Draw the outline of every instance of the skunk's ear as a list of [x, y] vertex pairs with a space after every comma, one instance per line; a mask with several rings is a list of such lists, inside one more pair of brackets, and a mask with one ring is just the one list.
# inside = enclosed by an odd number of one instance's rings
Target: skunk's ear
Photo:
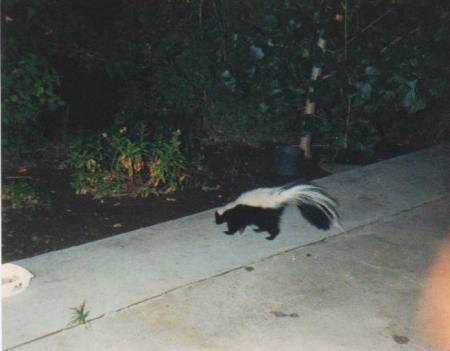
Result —
[[224, 216], [219, 214], [218, 211], [215, 211], [215, 220], [216, 224], [220, 224], [225, 222], [225, 220]]

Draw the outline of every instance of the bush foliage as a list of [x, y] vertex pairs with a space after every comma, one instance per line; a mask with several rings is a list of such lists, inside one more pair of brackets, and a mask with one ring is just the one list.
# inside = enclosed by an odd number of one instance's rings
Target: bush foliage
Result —
[[72, 170], [72, 184], [76, 192], [81, 195], [92, 194], [97, 197], [109, 196], [130, 195], [148, 196], [150, 194], [168, 193], [179, 189], [187, 180], [185, 155], [180, 151], [179, 130], [166, 140], [158, 136], [152, 143], [144, 127], [140, 127], [135, 134], [129, 133], [125, 126], [117, 131], [110, 134], [105, 132], [77, 145], [70, 151], [67, 163]]
[[2, 81], [4, 96], [2, 103], [2, 124], [6, 131], [4, 141], [8, 144], [15, 144], [22, 143], [27, 132], [36, 126], [39, 115], [43, 110], [53, 111], [64, 104], [57, 92], [60, 83], [59, 78], [55, 70], [34, 54], [27, 53], [22, 56], [17, 65], [11, 73], [2, 77]]
[[[146, 126], [153, 137], [167, 130], [181, 129], [188, 143], [203, 135], [224, 140], [272, 140], [284, 142], [297, 141], [302, 134], [309, 133], [314, 139], [329, 145], [334, 153], [346, 150], [370, 157], [386, 136], [392, 124], [402, 115], [413, 114], [425, 108], [432, 98], [441, 97], [449, 89], [450, 35], [450, 6], [447, 0], [373, 0], [355, 1], [301, 0], [257, 0], [235, 1], [214, 0], [148, 1], [103, 0], [90, 2], [67, 0], [4, 0], [2, 4], [2, 51], [3, 125], [24, 134], [34, 120], [36, 127], [43, 128], [49, 111], [59, 108], [66, 100], [70, 132], [86, 129], [89, 121], [96, 118], [98, 130], [110, 125]], [[139, 151], [126, 151], [134, 165], [127, 168], [119, 159], [108, 159], [117, 167], [126, 168], [125, 176], [132, 177], [146, 147], [134, 143], [122, 145], [116, 145], [111, 138], [109, 147], [116, 149], [137, 147]], [[305, 115], [304, 109], [307, 98], [316, 103], [315, 114]], [[323, 73], [317, 81], [311, 81], [312, 67], [320, 67]], [[103, 80], [102, 90], [86, 92], [90, 85]], [[79, 151], [81, 156], [90, 159], [92, 150]], [[319, 39], [327, 42], [325, 52], [318, 45]], [[117, 99], [105, 99], [106, 91]], [[59, 121], [53, 120], [54, 128], [61, 128]]]
[[4, 208], [21, 209], [27, 208], [36, 209], [43, 208], [48, 205], [40, 199], [37, 188], [34, 184], [27, 180], [18, 178], [18, 179], [5, 180], [2, 185], [2, 199], [4, 202], [3, 204]]

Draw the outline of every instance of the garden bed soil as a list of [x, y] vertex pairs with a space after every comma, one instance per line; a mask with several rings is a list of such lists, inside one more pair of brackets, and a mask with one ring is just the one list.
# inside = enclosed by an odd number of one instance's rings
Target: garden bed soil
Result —
[[25, 179], [37, 187], [39, 198], [38, 209], [13, 209], [7, 201], [3, 201], [2, 214], [2, 261], [7, 262], [104, 238], [213, 208], [226, 202], [243, 191], [253, 187], [279, 185], [297, 178], [314, 179], [328, 174], [312, 161], [303, 163], [301, 174], [294, 177], [280, 176], [273, 171], [273, 148], [262, 147], [243, 150], [241, 146], [227, 151], [217, 148], [207, 151], [208, 171], [203, 175], [197, 175], [204, 178], [203, 184], [170, 194], [157, 196], [152, 195], [146, 198], [126, 197], [118, 197], [95, 199], [89, 195], [76, 195], [70, 184], [70, 171], [64, 167], [64, 160], [50, 155], [55, 153], [47, 149], [28, 155], [19, 162], [3, 161], [3, 182], [13, 179]]

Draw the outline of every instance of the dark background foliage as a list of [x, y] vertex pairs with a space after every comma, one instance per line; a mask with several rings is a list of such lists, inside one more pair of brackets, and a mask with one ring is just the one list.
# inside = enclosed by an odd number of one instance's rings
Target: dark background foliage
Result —
[[[331, 155], [348, 152], [371, 158], [381, 143], [390, 141], [393, 129], [406, 134], [414, 132], [407, 128], [416, 113], [438, 98], [444, 98], [449, 87], [450, 37], [450, 6], [447, 0], [348, 0], [336, 1], [314, 0], [256, 0], [236, 1], [214, 0], [135, 1], [113, 0], [84, 1], [74, 0], [4, 0], [2, 5], [2, 117], [4, 146], [21, 147], [45, 140], [66, 142], [84, 135], [124, 126], [131, 129], [144, 124], [151, 135], [168, 135], [180, 128], [185, 146], [193, 148], [199, 140], [220, 141], [270, 141], [296, 143], [301, 135], [308, 133], [318, 142], [327, 145]], [[307, 97], [317, 104], [314, 115], [303, 114]], [[314, 66], [322, 68], [321, 78], [311, 82], [311, 71]], [[324, 54], [317, 45], [320, 37], [328, 43]]]

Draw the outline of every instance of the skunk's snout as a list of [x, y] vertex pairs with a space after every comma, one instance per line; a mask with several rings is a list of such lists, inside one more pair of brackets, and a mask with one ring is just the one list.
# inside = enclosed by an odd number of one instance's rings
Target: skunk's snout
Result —
[[215, 213], [215, 223], [217, 224], [221, 224], [225, 222], [225, 220], [224, 216], [219, 214], [217, 210]]

